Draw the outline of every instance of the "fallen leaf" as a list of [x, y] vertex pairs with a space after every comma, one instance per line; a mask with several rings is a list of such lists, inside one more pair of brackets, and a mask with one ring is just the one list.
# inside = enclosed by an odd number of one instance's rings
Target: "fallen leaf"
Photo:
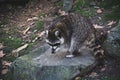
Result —
[[105, 26], [96, 25], [98, 24], [93, 24], [94, 28], [103, 28]]
[[60, 10], [59, 10], [60, 15], [67, 15], [69, 14], [64, 11]]
[[2, 43], [0, 43], [0, 49], [4, 48], [4, 47]]
[[101, 69], [101, 72], [105, 71], [107, 69], [105, 67]]
[[81, 80], [81, 77], [76, 77], [75, 80]]
[[100, 9], [96, 9], [98, 10], [96, 12], [100, 14], [100, 13], [104, 12]]
[[89, 76], [89, 77], [93, 77], [92, 78], [97, 76], [99, 75], [95, 72], [92, 72]]
[[13, 63], [11, 62], [3, 61], [2, 64], [5, 66], [9, 66]]
[[37, 17], [32, 17], [32, 20], [39, 20], [39, 18]]
[[0, 52], [0, 58], [1, 58], [5, 55], [2, 49]]
[[3, 69], [1, 73], [3, 75], [7, 74], [8, 70], [9, 69]]
[[117, 22], [114, 21], [112, 21], [110, 22], [106, 25], [111, 26]]
[[34, 20], [32, 18], [28, 18], [27, 21], [28, 22]]

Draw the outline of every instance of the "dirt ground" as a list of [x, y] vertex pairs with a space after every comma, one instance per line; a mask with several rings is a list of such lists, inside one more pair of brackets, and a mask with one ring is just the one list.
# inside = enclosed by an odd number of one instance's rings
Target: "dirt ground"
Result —
[[[8, 47], [3, 50], [7, 53], [10, 53], [14, 48], [11, 49], [9, 45], [6, 45], [3, 38], [12, 37], [22, 38], [22, 42], [20, 46], [26, 43], [30, 43], [28, 44], [34, 43], [30, 49], [32, 49], [38, 46], [40, 46], [40, 41], [42, 40], [36, 39], [43, 30], [43, 28], [36, 28], [36, 25], [42, 25], [37, 21], [49, 21], [50, 18], [50, 20], [56, 16], [56, 12], [57, 12], [59, 7], [61, 7], [58, 4], [54, 3], [54, 0], [50, 1], [44, 0], [35, 0], [37, 1], [26, 3], [28, 4], [16, 5], [6, 4], [0, 5], [0, 25], [1, 30], [0, 35], [1, 38], [0, 43]], [[120, 60], [112, 58], [108, 58], [110, 59], [107, 59], [105, 65], [101, 67], [102, 66], [99, 66], [96, 68], [90, 73], [83, 78], [85, 80], [116, 80], [120, 80]], [[109, 21], [107, 22], [101, 21], [100, 16], [104, 15], [102, 14], [98, 14], [92, 17], [91, 18], [92, 22], [98, 24], [106, 25]], [[4, 50], [9, 49], [11, 50], [6, 51]], [[32, 34], [34, 38], [31, 37]], [[22, 52], [24, 52], [23, 50]]]

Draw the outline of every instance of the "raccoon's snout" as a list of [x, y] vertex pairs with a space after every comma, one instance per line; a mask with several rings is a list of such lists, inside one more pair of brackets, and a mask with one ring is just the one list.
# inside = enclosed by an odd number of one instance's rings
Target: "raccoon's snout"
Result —
[[57, 50], [57, 49], [60, 45], [60, 43], [54, 43], [56, 44], [47, 43], [51, 46], [52, 50], [52, 54], [54, 54]]
[[52, 46], [52, 54], [54, 54], [57, 50], [59, 46]]
[[52, 49], [52, 54], [54, 54], [55, 53], [55, 49], [53, 47]]
[[59, 41], [55, 43], [51, 43], [50, 41], [46, 39], [46, 43], [51, 47], [51, 53], [53, 54], [57, 51], [58, 51], [61, 44], [61, 42]]

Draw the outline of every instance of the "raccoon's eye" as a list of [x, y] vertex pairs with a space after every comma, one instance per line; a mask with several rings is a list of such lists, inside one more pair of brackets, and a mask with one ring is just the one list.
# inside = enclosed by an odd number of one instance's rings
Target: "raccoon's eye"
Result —
[[61, 36], [60, 32], [59, 31], [55, 31], [55, 36], [60, 38]]

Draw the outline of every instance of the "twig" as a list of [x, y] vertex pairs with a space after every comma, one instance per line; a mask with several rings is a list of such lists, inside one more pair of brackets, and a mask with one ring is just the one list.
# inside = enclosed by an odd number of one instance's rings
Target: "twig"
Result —
[[27, 28], [27, 29], [23, 31], [24, 36], [28, 31], [29, 31], [30, 27]]
[[18, 52], [26, 48], [27, 48], [28, 44], [24, 44], [24, 45], [12, 51], [12, 55], [16, 56], [17, 57], [19, 55]]

